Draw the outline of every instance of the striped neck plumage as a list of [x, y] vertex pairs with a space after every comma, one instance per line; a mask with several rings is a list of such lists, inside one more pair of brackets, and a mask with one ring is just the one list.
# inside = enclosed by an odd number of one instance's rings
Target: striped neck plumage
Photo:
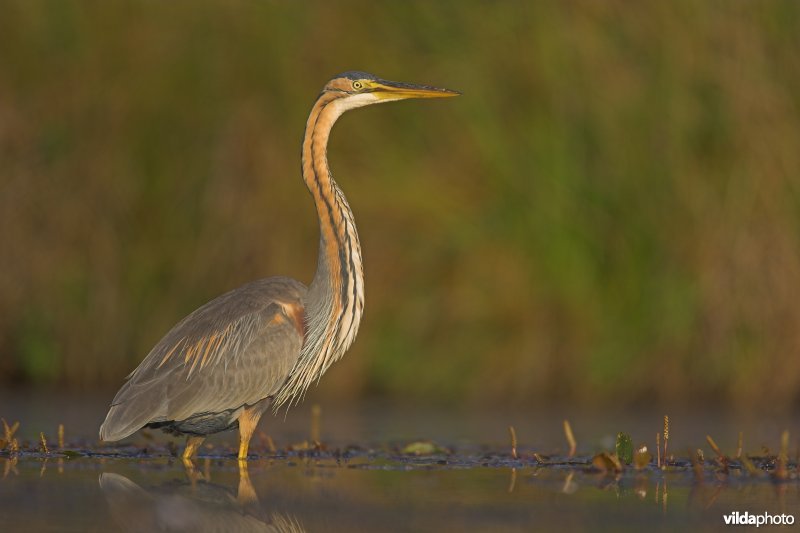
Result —
[[341, 358], [354, 340], [358, 331], [364, 304], [364, 284], [361, 251], [353, 215], [344, 195], [330, 173], [327, 158], [327, 146], [330, 132], [337, 118], [349, 108], [341, 93], [323, 92], [313, 107], [307, 123], [302, 149], [302, 171], [304, 180], [314, 200], [319, 220], [320, 240], [317, 272], [309, 288], [305, 306], [306, 322], [306, 334], [300, 356], [285, 383], [274, 399], [274, 408], [299, 402], [310, 385], [319, 379], [332, 363]]

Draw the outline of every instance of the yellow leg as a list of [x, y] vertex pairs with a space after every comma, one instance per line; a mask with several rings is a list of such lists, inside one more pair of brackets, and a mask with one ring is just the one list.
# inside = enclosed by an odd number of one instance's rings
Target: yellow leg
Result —
[[202, 443], [205, 439], [205, 437], [193, 436], [187, 437], [187, 443], [181, 458], [185, 461], [190, 459], [196, 454], [197, 450]]
[[240, 444], [238, 458], [241, 461], [246, 461], [248, 453], [249, 443], [260, 418], [264, 411], [265, 406], [260, 403], [244, 408], [238, 420], [239, 424], [240, 438]]

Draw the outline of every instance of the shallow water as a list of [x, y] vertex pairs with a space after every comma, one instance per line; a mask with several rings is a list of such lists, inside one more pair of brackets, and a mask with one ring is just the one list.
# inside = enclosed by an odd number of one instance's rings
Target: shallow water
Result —
[[[526, 531], [544, 529], [628, 531], [724, 528], [723, 515], [733, 512], [800, 514], [800, 490], [796, 454], [798, 432], [792, 415], [781, 418], [723, 416], [716, 412], [672, 415], [671, 441], [677, 460], [666, 472], [654, 467], [609, 476], [590, 467], [591, 455], [599, 449], [613, 449], [613, 437], [619, 429], [631, 433], [636, 444], [651, 441], [663, 422], [660, 415], [580, 413], [570, 415], [581, 457], [567, 459], [561, 422], [566, 413], [432, 411], [428, 409], [370, 409], [326, 408], [318, 424], [325, 447], [306, 449], [297, 445], [309, 440], [311, 421], [309, 406], [294, 409], [285, 419], [269, 418], [261, 428], [273, 437], [277, 451], [269, 451], [265, 433], [252, 441], [252, 459], [243, 471], [235, 459], [235, 432], [211, 438], [190, 470], [174, 457], [176, 442], [157, 432], [111, 446], [96, 442], [97, 425], [104, 414], [106, 399], [94, 397], [66, 398], [0, 394], [0, 415], [10, 421], [20, 420], [21, 453], [0, 452], [0, 531]], [[792, 431], [788, 479], [776, 481], [769, 471], [775, 466], [764, 460], [757, 475], [747, 473], [738, 462], [725, 475], [715, 463], [704, 436], [711, 432], [726, 453], [733, 454], [739, 430], [745, 433], [745, 451], [775, 454], [783, 428]], [[415, 457], [402, 454], [403, 445], [421, 438], [434, 440], [443, 448], [430, 455]], [[681, 457], [700, 447], [706, 454], [702, 477]], [[520, 459], [511, 458], [507, 435], [510, 423], [517, 427]], [[57, 449], [55, 429], [60, 422], [66, 426], [65, 454]], [[40, 431], [45, 432], [51, 453], [42, 453], [36, 440]], [[533, 453], [546, 454], [542, 465]]]
[[233, 458], [200, 458], [192, 472], [170, 458], [56, 458], [2, 459], [6, 474], [0, 483], [0, 514], [5, 531], [522, 531], [546, 529], [633, 531], [723, 526], [723, 515], [734, 511], [794, 513], [800, 503], [797, 480], [777, 484], [766, 477], [751, 481], [735, 472], [725, 478], [710, 477], [701, 483], [685, 471], [636, 473], [631, 471], [615, 478], [581, 468], [521, 466], [516, 469], [490, 466], [458, 467], [439, 463], [448, 459], [394, 461], [390, 459], [348, 461], [294, 457], [251, 461], [243, 473]]

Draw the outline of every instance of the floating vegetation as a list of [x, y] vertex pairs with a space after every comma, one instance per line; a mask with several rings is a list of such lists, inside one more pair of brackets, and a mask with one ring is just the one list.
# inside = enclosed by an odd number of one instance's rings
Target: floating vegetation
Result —
[[[368, 446], [354, 444], [343, 448], [330, 448], [325, 442], [319, 442], [321, 410], [312, 408], [311, 439], [279, 448], [271, 438], [261, 431], [253, 450], [255, 455], [273, 460], [284, 461], [287, 466], [295, 466], [295, 459], [303, 459], [313, 465], [388, 469], [475, 468], [485, 467], [510, 468], [512, 477], [507, 490], [514, 491], [520, 469], [563, 469], [617, 479], [629, 472], [658, 474], [664, 470], [674, 475], [684, 472], [695, 482], [703, 484], [709, 478], [726, 479], [730, 476], [754, 480], [766, 477], [777, 483], [800, 479], [797, 459], [791, 460], [789, 455], [790, 437], [788, 430], [781, 433], [778, 453], [773, 453], [763, 445], [758, 453], [746, 454], [743, 449], [743, 434], [739, 431], [735, 456], [727, 455], [711, 435], [706, 435], [706, 443], [714, 459], [706, 459], [703, 448], [688, 449], [685, 456], [668, 456], [670, 425], [669, 416], [664, 417], [663, 433], [656, 433], [656, 457], [644, 443], [634, 447], [632, 437], [626, 432], [618, 431], [613, 450], [603, 450], [590, 455], [580, 455], [570, 422], [563, 420], [563, 428], [568, 446], [566, 455], [540, 453], [520, 447], [515, 426], [509, 426], [510, 452], [494, 452], [486, 448], [455, 449], [446, 447], [429, 440], [418, 440], [400, 444]], [[43, 460], [42, 473], [49, 457], [57, 458], [60, 471], [64, 460], [129, 458], [138, 460], [165, 459], [175, 462], [181, 451], [172, 439], [161, 443], [151, 435], [143, 435], [142, 445], [80, 441], [66, 442], [64, 424], [58, 425], [58, 448], [49, 445], [44, 432], [40, 430], [38, 443], [19, 442], [16, 436], [20, 426], [19, 422], [9, 423], [1, 418], [4, 436], [0, 441], [0, 458], [6, 458], [3, 475], [14, 472], [18, 459]], [[237, 457], [235, 447], [226, 443], [216, 445], [207, 443], [201, 451], [201, 460], [225, 460]]]

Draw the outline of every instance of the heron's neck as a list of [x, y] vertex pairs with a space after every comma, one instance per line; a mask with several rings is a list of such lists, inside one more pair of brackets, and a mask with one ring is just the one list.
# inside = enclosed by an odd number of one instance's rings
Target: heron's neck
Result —
[[364, 296], [364, 284], [361, 251], [353, 215], [344, 195], [331, 175], [327, 159], [327, 143], [334, 123], [344, 110], [337, 102], [338, 94], [323, 93], [313, 107], [307, 123], [302, 148], [302, 172], [304, 180], [313, 198], [319, 220], [320, 238], [317, 270], [306, 299], [306, 336], [300, 357], [283, 389], [276, 398], [277, 406], [292, 399], [299, 399], [310, 384], [321, 376], [331, 364], [340, 358], [353, 342], [357, 333], [363, 310]]

